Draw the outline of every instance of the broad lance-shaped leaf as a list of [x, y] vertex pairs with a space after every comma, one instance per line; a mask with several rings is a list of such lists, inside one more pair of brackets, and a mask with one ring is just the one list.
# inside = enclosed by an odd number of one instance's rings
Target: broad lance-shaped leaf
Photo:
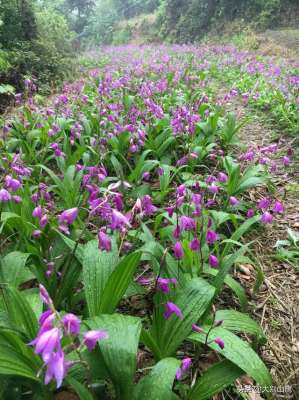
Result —
[[[84, 254], [85, 246], [81, 244], [76, 247], [76, 244], [76, 242], [64, 235], [58, 230], [55, 231], [57, 232], [62, 239], [65, 244], [67, 245], [70, 250], [75, 251], [75, 256], [81, 265], [82, 263], [83, 265], [84, 258]], [[86, 247], [88, 244], [87, 242], [87, 244]], [[75, 248], [75, 246], [76, 248], [76, 251]]]
[[220, 294], [224, 285], [224, 283], [225, 279], [229, 272], [231, 268], [239, 257], [241, 255], [243, 255], [247, 248], [247, 246], [243, 246], [233, 254], [227, 255], [222, 261], [220, 265], [218, 273], [215, 277], [213, 281], [213, 285], [214, 285], [216, 289], [214, 298], [215, 297]]
[[135, 375], [139, 340], [141, 329], [141, 320], [133, 317], [116, 314], [112, 315], [102, 315], [86, 321], [90, 329], [97, 330], [99, 329], [107, 332], [110, 338], [99, 341], [99, 345], [103, 361], [108, 371], [116, 392], [118, 400], [132, 400], [132, 396], [134, 385], [133, 381]]
[[173, 358], [165, 358], [156, 364], [149, 374], [145, 377], [140, 380], [134, 392], [133, 400], [155, 400], [160, 399], [167, 400], [171, 400], [174, 398], [174, 394], [172, 390], [173, 384], [175, 378], [176, 372], [180, 365], [180, 363], [177, 359]]
[[233, 234], [230, 239], [232, 240], [228, 243], [226, 245], [223, 252], [223, 255], [227, 255], [229, 253], [233, 246], [233, 242], [239, 241], [242, 236], [256, 223], [260, 220], [260, 216], [255, 216], [245, 221]]
[[[236, 365], [255, 380], [260, 386], [271, 386], [272, 381], [271, 376], [267, 368], [263, 362], [253, 349], [247, 343], [231, 332], [221, 327], [216, 327], [211, 332], [209, 336], [208, 345], [209, 347], [218, 352]], [[189, 336], [190, 341], [205, 344], [206, 336], [204, 333], [194, 333]], [[225, 345], [223, 349], [220, 349], [218, 345], [213, 341], [219, 337], [224, 341]]]
[[27, 300], [24, 294], [16, 289], [11, 287], [5, 287], [1, 289], [4, 300], [5, 311], [9, 317], [12, 322], [21, 329], [22, 329], [29, 339], [32, 340], [36, 337], [38, 329], [38, 322], [34, 312]]
[[26, 263], [30, 255], [29, 253], [24, 253], [16, 251], [17, 252], [12, 252], [8, 254], [1, 260], [0, 275], [0, 280], [4, 283], [8, 284], [17, 288], [20, 284], [33, 277], [30, 271], [26, 266]]
[[[152, 327], [142, 336], [145, 343], [154, 353], [155, 358], [159, 359], [173, 355], [179, 346], [187, 337], [191, 332], [192, 328], [192, 324], [197, 322], [206, 311], [209, 306], [214, 294], [214, 288], [206, 281], [200, 278], [194, 278], [183, 287], [176, 292], [175, 298], [171, 300], [182, 310], [183, 318], [173, 315], [166, 321], [163, 315], [164, 309], [163, 299], [162, 295], [157, 296], [157, 307], [155, 313]], [[164, 297], [164, 304], [167, 300]], [[152, 337], [149, 340], [148, 336]], [[159, 347], [159, 352], [156, 351]]]
[[224, 360], [209, 368], [205, 371], [200, 378], [198, 378], [194, 386], [191, 390], [188, 396], [188, 400], [208, 400], [225, 389], [227, 387], [234, 383], [238, 377], [239, 377], [243, 374], [243, 370], [238, 367], [234, 364], [228, 360]]
[[82, 384], [75, 379], [71, 377], [67, 377], [66, 381], [75, 391], [81, 400], [93, 400], [94, 398], [87, 388]]
[[90, 241], [86, 246], [84, 250], [83, 269], [83, 280], [86, 298], [89, 314], [91, 316], [99, 315], [101, 307], [101, 303], [104, 290], [110, 276], [118, 262], [118, 255], [116, 246], [113, 246], [112, 252], [100, 251], [98, 248], [98, 241]]
[[32, 380], [39, 381], [37, 377], [37, 372], [32, 367], [30, 360], [28, 360], [23, 356], [12, 348], [12, 347], [4, 345], [0, 343], [0, 375], [14, 376], [18, 376], [28, 378]]
[[39, 370], [42, 366], [42, 362], [40, 358], [33, 353], [33, 349], [22, 341], [17, 333], [10, 331], [4, 330], [0, 332], [0, 375], [22, 376], [30, 379], [38, 381], [40, 380], [37, 375]]
[[[229, 275], [227, 275], [224, 280], [225, 285], [227, 285], [235, 294], [238, 298], [240, 305], [241, 311], [244, 312], [247, 310], [248, 306], [248, 301], [245, 289], [241, 286], [239, 282], [238, 282], [233, 278]], [[218, 271], [209, 267], [207, 269], [204, 265], [204, 273], [209, 275], [216, 276], [218, 273]]]
[[106, 285], [103, 292], [101, 302], [99, 309], [99, 313], [112, 313], [115, 309], [117, 305], [128, 288], [141, 257], [141, 252], [136, 252], [131, 254], [130, 254], [122, 259], [110, 276]]
[[254, 335], [261, 339], [265, 338], [263, 331], [260, 325], [246, 314], [233, 310], [220, 310], [216, 312], [216, 321], [222, 320], [223, 322], [221, 326], [227, 330], [239, 332], [243, 332]]

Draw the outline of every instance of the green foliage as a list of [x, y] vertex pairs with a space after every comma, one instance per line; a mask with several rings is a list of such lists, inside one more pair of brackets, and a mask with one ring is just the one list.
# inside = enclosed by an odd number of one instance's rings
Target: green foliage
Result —
[[187, 42], [191, 40], [200, 39], [208, 32], [212, 30], [220, 33], [225, 23], [236, 19], [240, 19], [258, 29], [266, 29], [273, 26], [273, 24], [278, 24], [281, 14], [294, 5], [290, 0], [285, 1], [279, 0], [223, 0], [219, 1], [213, 0], [189, 0], [185, 1], [179, 0], [163, 0], [160, 10], [160, 29], [162, 37], [181, 42]]
[[0, 16], [1, 20], [0, 29], [0, 44], [5, 48], [12, 48], [16, 43], [24, 41], [31, 41], [37, 38], [37, 29], [36, 20], [33, 8], [33, 2], [30, 0], [2, 0], [0, 4]]
[[243, 374], [243, 371], [234, 364], [227, 360], [224, 360], [214, 365], [206, 370], [198, 380], [190, 392], [187, 400], [209, 400], [211, 397], [220, 392], [228, 386], [234, 383], [237, 378]]
[[23, 91], [23, 82], [26, 77], [33, 77], [41, 92], [49, 90], [50, 85], [56, 85], [66, 78], [73, 65], [71, 60], [72, 52], [72, 45], [71, 41], [73, 36], [70, 31], [65, 18], [56, 11], [53, 7], [49, 8], [33, 7], [33, 2], [26, 0], [15, 0], [13, 1], [2, 1], [0, 7], [0, 44], [2, 48], [0, 51], [0, 83], [9, 84], [15, 87], [17, 91]]
[[[232, 362], [245, 372], [256, 380], [256, 382], [262, 386], [266, 386], [271, 385], [272, 381], [271, 376], [267, 368], [262, 361], [250, 346], [240, 338], [229, 331], [221, 327], [218, 327], [213, 329], [209, 337], [210, 340], [207, 345], [224, 356], [227, 359]], [[189, 337], [192, 342], [206, 344], [206, 336], [200, 333], [194, 333]], [[225, 342], [225, 349], [220, 349], [214, 341], [217, 337], [221, 337]]]
[[116, 398], [119, 400], [131, 400], [134, 385], [133, 381], [135, 373], [137, 360], [137, 352], [139, 343], [139, 339], [141, 331], [141, 321], [136, 318], [116, 314], [111, 316], [103, 315], [87, 321], [88, 326], [92, 329], [103, 329], [108, 333], [109, 338], [99, 343], [102, 359], [108, 371], [108, 374], [114, 385], [116, 392]]

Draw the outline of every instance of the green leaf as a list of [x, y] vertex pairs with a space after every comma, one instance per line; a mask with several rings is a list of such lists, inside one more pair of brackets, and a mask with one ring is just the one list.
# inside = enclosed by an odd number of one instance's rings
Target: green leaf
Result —
[[0, 343], [0, 375], [13, 376], [19, 376], [23, 377], [28, 378], [35, 381], [41, 381], [37, 377], [37, 372], [32, 367], [30, 360], [27, 359], [21, 354], [11, 347]]
[[122, 400], [131, 400], [134, 386], [134, 379], [136, 367], [137, 355], [139, 340], [141, 329], [141, 321], [137, 318], [115, 314], [113, 315], [101, 315], [85, 322], [92, 329], [104, 329], [108, 334], [110, 338], [99, 341], [99, 345], [103, 360], [105, 364], [116, 391], [117, 399]]
[[[42, 366], [42, 362], [40, 358], [33, 353], [33, 348], [24, 343], [20, 337], [18, 333], [7, 330], [5, 328], [0, 330], [0, 374], [6, 375], [17, 375], [29, 377], [35, 380], [39, 380], [36, 375]], [[5, 366], [5, 362], [10, 363], [11, 360], [10, 368]], [[11, 370], [13, 368], [17, 369], [13, 374]], [[23, 375], [21, 372], [21, 366], [23, 370]], [[1, 371], [2, 367], [6, 371]], [[2, 356], [7, 357], [3, 360]], [[31, 376], [27, 376], [28, 373]]]
[[[238, 282], [233, 278], [229, 275], [227, 275], [224, 280], [225, 285], [226, 285], [234, 292], [238, 299], [240, 304], [241, 310], [243, 312], [247, 311], [248, 305], [248, 301], [245, 289], [241, 286], [239, 282]], [[207, 268], [204, 267], [204, 273], [209, 275], [216, 276], [218, 273], [218, 271], [209, 267]]]
[[25, 267], [28, 259], [30, 255], [29, 253], [24, 253], [16, 251], [17, 252], [12, 252], [6, 255], [1, 261], [1, 270], [0, 270], [2, 282], [12, 286], [17, 287], [22, 283], [27, 280], [31, 278], [32, 276], [31, 272]]
[[99, 309], [99, 313], [112, 313], [126, 291], [129, 285], [132, 280], [133, 276], [141, 257], [142, 252], [136, 252], [130, 254], [122, 259], [110, 276], [106, 285], [103, 292], [101, 302]]
[[26, 334], [31, 341], [36, 337], [38, 329], [38, 322], [34, 312], [28, 302], [23, 293], [14, 288], [10, 287], [4, 287], [0, 289], [0, 290], [4, 299], [4, 303], [6, 308], [6, 311], [9, 316], [10, 320], [17, 326], [21, 328]]
[[208, 400], [225, 389], [227, 387], [234, 383], [237, 378], [243, 374], [242, 370], [234, 364], [228, 360], [224, 360], [214, 365], [206, 370], [198, 380], [190, 392], [187, 400]]
[[232, 241], [228, 243], [227, 243], [223, 252], [223, 255], [227, 255], [232, 248], [233, 246], [233, 242], [235, 241], [239, 241], [240, 239], [251, 227], [253, 225], [259, 221], [260, 221], [260, 216], [257, 215], [245, 221], [233, 234], [230, 239]]
[[260, 325], [246, 314], [233, 310], [220, 310], [216, 312], [216, 320], [223, 320], [222, 327], [227, 329], [227, 330], [239, 332], [243, 332], [254, 335], [260, 338], [265, 338], [263, 331]]
[[168, 400], [172, 400], [174, 394], [172, 390], [173, 384], [175, 378], [176, 372], [180, 365], [180, 363], [177, 359], [173, 358], [165, 358], [155, 365], [150, 374], [140, 380], [134, 392], [133, 400], [155, 400], [159, 399]]
[[214, 285], [216, 289], [214, 298], [215, 297], [220, 293], [223, 287], [225, 279], [229, 272], [231, 268], [239, 257], [244, 254], [247, 248], [247, 246], [242, 246], [239, 250], [234, 253], [235, 254], [228, 255], [223, 259], [220, 265], [218, 273], [214, 279], [213, 281], [213, 285]]
[[83, 264], [84, 258], [84, 245], [80, 244], [77, 247], [76, 246], [76, 242], [64, 235], [59, 231], [57, 229], [56, 231], [59, 235], [67, 247], [73, 251], [74, 251], [75, 247], [77, 248], [76, 249], [75, 254], [75, 256], [81, 265]]
[[88, 390], [88, 389], [75, 379], [71, 377], [67, 377], [66, 381], [76, 392], [81, 400], [93, 400], [93, 396], [92, 395]]
[[83, 281], [88, 310], [90, 316], [97, 316], [101, 311], [101, 307], [102, 297], [104, 293], [104, 290], [109, 278], [117, 264], [118, 260], [118, 255], [117, 250], [114, 245], [111, 252], [101, 251], [98, 248], [98, 241], [91, 241], [85, 246], [83, 260]]
[[[263, 362], [251, 347], [237, 336], [236, 335], [221, 327], [216, 327], [210, 333], [208, 342], [208, 346], [222, 355], [240, 368], [257, 382], [260, 386], [271, 386], [272, 382], [271, 376], [267, 368]], [[206, 334], [202, 333], [194, 333], [189, 336], [190, 341], [197, 342], [204, 344], [206, 340]], [[224, 349], [220, 349], [218, 345], [213, 341], [219, 337], [224, 341], [225, 345]]]
[[[187, 337], [191, 331], [192, 324], [197, 322], [206, 311], [209, 306], [214, 294], [214, 288], [206, 281], [200, 278], [195, 278], [191, 280], [183, 287], [177, 291], [175, 297], [171, 301], [175, 303], [180, 309], [182, 312], [183, 318], [173, 315], [168, 319], [166, 321], [163, 315], [164, 311], [164, 304], [168, 301], [161, 296], [157, 296], [157, 303], [154, 315], [153, 324], [148, 333], [159, 349], [159, 354], [155, 351], [155, 358], [159, 359], [173, 355], [179, 346]], [[151, 348], [151, 343], [149, 341], [144, 344]]]

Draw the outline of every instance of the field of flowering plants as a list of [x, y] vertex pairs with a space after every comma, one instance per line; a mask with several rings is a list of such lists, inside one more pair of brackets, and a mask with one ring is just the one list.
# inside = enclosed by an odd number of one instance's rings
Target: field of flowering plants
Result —
[[[299, 63], [295, 61], [278, 62], [229, 47], [157, 46], [104, 48], [81, 59], [81, 79], [65, 84], [63, 91], [49, 99], [47, 106], [39, 104], [33, 80], [26, 80], [26, 92], [16, 96], [17, 105], [12, 114], [6, 118], [0, 137], [0, 251], [0, 397], [4, 399], [44, 399], [193, 400], [218, 399], [217, 393], [229, 399], [247, 398], [240, 392], [241, 378], [245, 376], [264, 389], [263, 397], [268, 397], [272, 381], [268, 366], [259, 354], [267, 339], [259, 323], [251, 317], [248, 293], [233, 273], [236, 265], [243, 263], [256, 265], [256, 292], [262, 283], [263, 275], [255, 263], [252, 248], [256, 238], [283, 214], [285, 206], [275, 191], [255, 201], [250, 192], [258, 187], [271, 188], [271, 175], [279, 168], [287, 170], [293, 166], [296, 150], [281, 151], [279, 139], [266, 146], [248, 147], [238, 136], [252, 113], [267, 113], [267, 118], [293, 137], [299, 133]], [[231, 110], [236, 101], [246, 110], [247, 117]]]

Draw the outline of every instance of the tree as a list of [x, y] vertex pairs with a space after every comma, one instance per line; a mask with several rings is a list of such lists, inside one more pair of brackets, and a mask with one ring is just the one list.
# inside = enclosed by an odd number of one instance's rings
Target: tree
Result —
[[37, 27], [33, 7], [31, 0], [2, 0], [0, 3], [0, 15], [2, 22], [0, 26], [0, 43], [5, 48], [12, 48], [16, 42], [31, 41], [37, 37]]
[[93, 0], [65, 0], [65, 1], [64, 5], [67, 11], [71, 13], [71, 18], [69, 19], [73, 19], [72, 27], [77, 33], [81, 33], [84, 29], [88, 22], [89, 18], [90, 17], [95, 6], [95, 1]]

